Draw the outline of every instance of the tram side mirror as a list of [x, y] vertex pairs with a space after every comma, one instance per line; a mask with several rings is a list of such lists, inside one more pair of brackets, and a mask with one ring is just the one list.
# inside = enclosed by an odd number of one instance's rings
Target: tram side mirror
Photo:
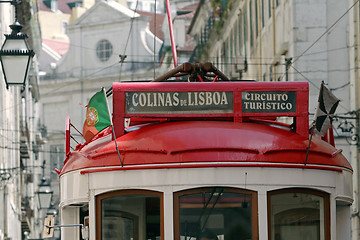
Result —
[[42, 238], [49, 238], [53, 237], [54, 233], [54, 229], [55, 217], [54, 215], [49, 215], [45, 217], [44, 224], [44, 228]]

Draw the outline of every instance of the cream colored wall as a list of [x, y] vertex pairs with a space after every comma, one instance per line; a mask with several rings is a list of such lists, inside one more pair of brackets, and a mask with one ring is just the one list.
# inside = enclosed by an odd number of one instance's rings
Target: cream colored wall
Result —
[[72, 13], [69, 19], [69, 24], [71, 24], [83, 14], [88, 10], [87, 8], [79, 7], [75, 7], [72, 9]]
[[39, 11], [38, 15], [39, 17], [41, 32], [43, 40], [44, 39], [53, 39], [64, 40], [68, 40], [68, 38], [66, 34], [64, 34], [63, 29], [63, 22], [69, 23], [70, 18], [70, 14], [58, 13], [42, 11]]

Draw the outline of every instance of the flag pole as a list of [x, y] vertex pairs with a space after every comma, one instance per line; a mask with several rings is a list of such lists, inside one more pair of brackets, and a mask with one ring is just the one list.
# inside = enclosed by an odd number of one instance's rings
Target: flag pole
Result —
[[110, 110], [109, 108], [107, 99], [106, 94], [105, 88], [103, 86], [102, 91], [103, 91], [106, 102], [106, 104], [110, 120], [110, 124], [112, 128], [112, 133], [114, 140], [117, 152], [121, 165], [122, 168], [123, 166], [123, 162], [122, 162], [118, 146], [117, 141], [115, 134], [114, 127], [111, 114], [110, 115]]
[[308, 164], [307, 163], [307, 161], [309, 153], [311, 143], [313, 134], [313, 129], [312, 127], [310, 131], [311, 131], [309, 142], [307, 149], [307, 151], [304, 165]]
[[332, 126], [332, 119], [338, 105], [340, 101], [325, 85], [324, 81], [322, 81], [319, 94], [318, 101], [318, 105], [314, 117], [313, 125], [310, 129], [310, 133], [311, 133], [308, 146], [306, 155], [305, 164], [306, 166], [312, 138], [315, 130], [321, 137], [324, 137], [329, 128]]

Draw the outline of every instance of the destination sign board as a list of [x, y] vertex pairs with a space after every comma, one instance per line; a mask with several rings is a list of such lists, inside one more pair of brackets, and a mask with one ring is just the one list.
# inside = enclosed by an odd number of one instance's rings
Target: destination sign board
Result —
[[255, 119], [275, 119], [275, 117], [284, 117], [293, 118], [293, 122], [295, 131], [304, 137], [308, 137], [309, 122], [308, 118], [309, 86], [308, 82], [201, 82], [166, 82], [146, 83], [122, 82], [113, 84], [113, 121], [119, 135], [124, 134], [127, 126], [145, 122], [163, 121], [176, 119], [187, 120], [198, 120], [231, 121], [238, 123]]
[[163, 92], [158, 91], [156, 92], [125, 92], [125, 112], [129, 114], [198, 114], [233, 113], [233, 91], [187, 91], [169, 92], [171, 91]]
[[296, 113], [296, 91], [242, 91], [242, 112], [245, 113]]

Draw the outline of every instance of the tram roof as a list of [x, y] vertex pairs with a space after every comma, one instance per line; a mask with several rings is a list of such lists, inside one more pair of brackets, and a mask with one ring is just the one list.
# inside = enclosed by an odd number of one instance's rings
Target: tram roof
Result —
[[313, 137], [306, 165], [306, 156], [309, 139], [281, 126], [261, 123], [246, 122], [238, 123], [227, 121], [180, 121], [176, 122], [152, 123], [138, 127], [128, 128], [129, 132], [117, 138], [117, 142], [124, 167], [120, 167], [120, 162], [112, 136], [110, 127], [103, 131], [98, 138], [74, 151], [67, 158], [61, 171], [62, 174], [76, 170], [89, 170], [93, 168], [103, 168], [95, 171], [112, 171], [117, 170], [177, 168], [210, 167], [267, 167], [290, 168], [310, 168], [341, 171], [343, 169], [351, 170], [351, 166], [344, 156], [334, 147], [317, 137]]

